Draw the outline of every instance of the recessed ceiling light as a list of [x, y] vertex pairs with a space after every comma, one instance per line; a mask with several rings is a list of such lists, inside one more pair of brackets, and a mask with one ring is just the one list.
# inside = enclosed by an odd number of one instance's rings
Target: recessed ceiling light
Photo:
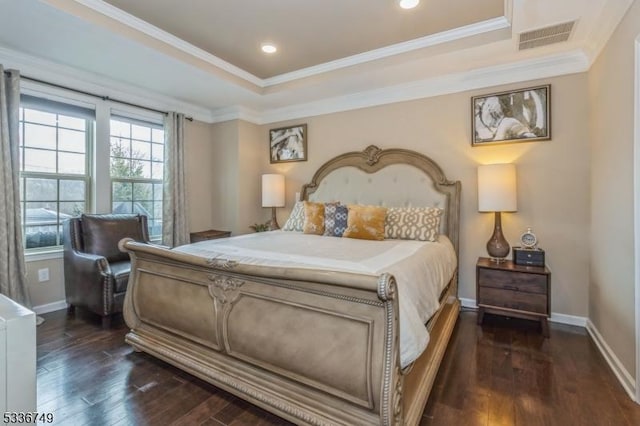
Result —
[[410, 9], [414, 8], [419, 4], [420, 0], [398, 0], [398, 3], [401, 8], [406, 9]]
[[261, 45], [261, 49], [264, 53], [268, 53], [269, 54], [274, 53], [277, 51], [277, 47], [274, 44], [270, 43], [262, 43]]

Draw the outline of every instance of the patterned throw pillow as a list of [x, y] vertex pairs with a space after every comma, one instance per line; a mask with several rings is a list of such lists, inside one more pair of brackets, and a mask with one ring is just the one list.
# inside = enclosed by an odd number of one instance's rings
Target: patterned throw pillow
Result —
[[383, 240], [385, 235], [385, 220], [387, 209], [383, 207], [373, 206], [349, 205], [348, 210], [347, 227], [342, 237], [373, 240]]
[[306, 201], [304, 201], [304, 221], [303, 232], [306, 234], [310, 234], [323, 235], [324, 231], [324, 203], [317, 203]]
[[304, 206], [302, 201], [297, 201], [294, 206], [286, 222], [282, 228], [283, 231], [289, 231], [302, 232], [304, 224]]
[[325, 227], [324, 236], [342, 237], [347, 225], [348, 210], [347, 206], [341, 205], [338, 203], [325, 203], [324, 209]]
[[405, 239], [425, 241], [436, 241], [438, 237], [441, 217], [443, 213], [442, 209], [432, 207], [420, 208], [408, 207], [410, 208], [399, 208], [396, 207], [388, 209], [385, 225], [385, 238], [390, 239]]

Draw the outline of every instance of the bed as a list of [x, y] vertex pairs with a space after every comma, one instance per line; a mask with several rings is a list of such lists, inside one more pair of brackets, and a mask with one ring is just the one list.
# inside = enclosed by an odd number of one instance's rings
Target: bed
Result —
[[[124, 306], [124, 318], [130, 329], [125, 340], [136, 349], [157, 357], [294, 423], [323, 425], [392, 424], [418, 424], [459, 312], [457, 293], [457, 265], [460, 182], [448, 181], [438, 164], [420, 153], [401, 149], [382, 150], [371, 145], [363, 151], [346, 153], [325, 163], [301, 190], [302, 200], [396, 206], [436, 206], [444, 210], [440, 225], [441, 243], [452, 251], [454, 264], [443, 283], [433, 291], [437, 299], [433, 312], [423, 313], [427, 340], [417, 337], [417, 350], [407, 350], [404, 317], [402, 334], [399, 319], [407, 308], [398, 301], [405, 295], [403, 256], [396, 262], [388, 260], [402, 252], [419, 253], [427, 243], [379, 241], [380, 251], [370, 252], [362, 242], [333, 238], [342, 248], [320, 248], [320, 236], [293, 237], [283, 231], [196, 244], [171, 249], [125, 240], [119, 246], [131, 254], [132, 270]], [[313, 246], [327, 254], [322, 257], [303, 254], [295, 244]], [[273, 242], [274, 259], [259, 245], [266, 237]], [[340, 253], [355, 253], [353, 259]]]

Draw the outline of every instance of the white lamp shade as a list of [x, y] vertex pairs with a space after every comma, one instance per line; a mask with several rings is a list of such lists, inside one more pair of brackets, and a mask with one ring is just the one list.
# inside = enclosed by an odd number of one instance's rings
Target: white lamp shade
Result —
[[284, 175], [276, 174], [264, 174], [262, 177], [262, 207], [285, 207], [285, 179]]
[[494, 164], [478, 166], [478, 210], [481, 212], [513, 212], [517, 211], [516, 179], [516, 170], [514, 164]]

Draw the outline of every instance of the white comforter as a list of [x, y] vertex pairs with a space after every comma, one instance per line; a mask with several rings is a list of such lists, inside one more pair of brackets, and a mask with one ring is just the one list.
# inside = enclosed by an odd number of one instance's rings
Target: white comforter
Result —
[[273, 231], [245, 235], [227, 239], [210, 240], [175, 248], [174, 250], [208, 258], [218, 256], [246, 264], [306, 268], [374, 274], [389, 273], [395, 276], [398, 286], [400, 309], [400, 328], [401, 362], [402, 367], [409, 365], [423, 352], [429, 341], [429, 335], [424, 324], [439, 308], [438, 297], [453, 275], [456, 265], [455, 251], [447, 236], [440, 236], [438, 242], [428, 242], [400, 240], [369, 241], [346, 238], [326, 237], [293, 232]]

